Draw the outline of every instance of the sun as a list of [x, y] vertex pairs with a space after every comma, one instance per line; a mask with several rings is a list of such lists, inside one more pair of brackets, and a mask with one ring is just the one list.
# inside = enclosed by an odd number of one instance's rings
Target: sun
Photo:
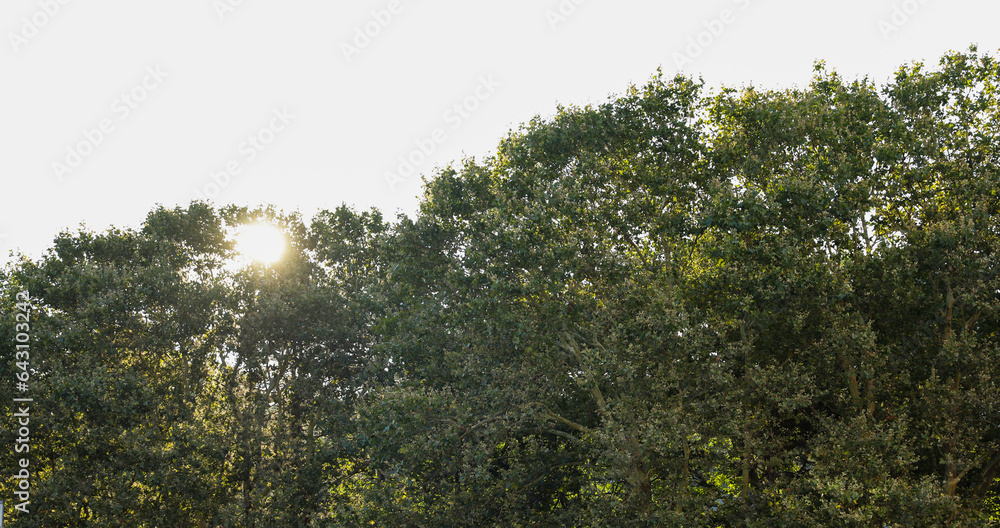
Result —
[[273, 263], [280, 259], [286, 250], [287, 244], [286, 236], [282, 230], [272, 225], [261, 223], [257, 223], [243, 226], [237, 236], [237, 246], [240, 253], [246, 258], [265, 265]]

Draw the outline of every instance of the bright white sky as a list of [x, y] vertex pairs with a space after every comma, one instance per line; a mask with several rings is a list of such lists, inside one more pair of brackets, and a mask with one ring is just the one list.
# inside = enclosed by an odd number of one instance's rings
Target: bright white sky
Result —
[[[489, 155], [506, 132], [537, 115], [550, 116], [557, 105], [597, 103], [651, 77], [659, 66], [672, 75], [683, 56], [685, 72], [702, 76], [710, 86], [752, 84], [774, 88], [808, 84], [814, 60], [823, 59], [848, 79], [867, 75], [882, 85], [899, 65], [918, 59], [934, 63], [946, 50], [965, 50], [972, 42], [993, 55], [1000, 49], [1000, 3], [995, 0], [677, 0], [673, 1], [603, 0], [379, 0], [348, 2], [309, 0], [173, 0], [166, 2], [123, 0], [4, 0], [0, 7], [0, 72], [0, 146], [0, 254], [16, 248], [38, 258], [59, 231], [84, 224], [97, 232], [111, 226], [138, 226], [155, 205], [186, 205], [200, 193], [217, 203], [270, 204], [311, 217], [317, 210], [347, 203], [359, 208], [380, 207], [387, 216], [416, 210], [421, 175], [465, 157]], [[416, 166], [417, 174], [390, 188], [384, 175], [398, 170], [400, 156], [420, 161], [419, 144], [434, 151]], [[366, 28], [374, 37], [345, 53]]]

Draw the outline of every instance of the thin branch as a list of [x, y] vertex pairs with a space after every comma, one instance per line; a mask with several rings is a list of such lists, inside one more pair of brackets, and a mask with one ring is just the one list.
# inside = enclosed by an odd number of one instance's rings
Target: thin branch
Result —
[[[574, 354], [580, 366], [585, 372], [590, 382], [590, 390], [595, 399], [602, 414], [607, 414], [607, 404], [602, 392], [599, 387], [595, 376], [593, 370], [588, 367], [584, 359], [579, 346], [573, 336], [570, 332], [565, 332], [564, 337], [561, 341], [562, 346]], [[602, 350], [606, 350], [601, 343], [594, 341]]]
[[543, 416], [553, 421], [559, 422], [580, 432], [586, 434], [590, 434], [590, 429], [582, 425], [567, 419], [553, 412], [544, 405], [538, 404], [542, 409]]
[[582, 445], [582, 441], [578, 438], [566, 432], [551, 428], [546, 428], [542, 430], [547, 433], [551, 434], [565, 438], [578, 445]]

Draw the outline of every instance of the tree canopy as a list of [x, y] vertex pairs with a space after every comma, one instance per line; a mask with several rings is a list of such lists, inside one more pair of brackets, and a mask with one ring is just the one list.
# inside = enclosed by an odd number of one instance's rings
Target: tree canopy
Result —
[[[437, 171], [426, 183], [418, 215], [387, 220], [380, 212], [340, 207], [306, 220], [294, 212], [203, 203], [152, 210], [141, 227], [61, 233], [42, 259], [20, 258], [0, 273], [1, 403], [10, 424], [16, 394], [15, 320], [19, 291], [31, 297], [31, 513], [9, 512], [16, 480], [0, 481], [10, 526], [395, 527], [749, 527], [1000, 526], [1000, 62], [974, 49], [944, 56], [936, 67], [909, 63], [881, 88], [867, 79], [848, 81], [819, 62], [807, 87], [767, 90], [750, 86], [710, 91], [699, 79], [659, 74], [598, 106], [562, 107], [509, 133], [491, 156]], [[233, 229], [260, 220], [282, 228], [290, 244], [275, 264], [239, 263]], [[13, 475], [22, 453], [0, 450], [0, 465]], [[0, 444], [14, 446], [17, 428], [3, 426]]]

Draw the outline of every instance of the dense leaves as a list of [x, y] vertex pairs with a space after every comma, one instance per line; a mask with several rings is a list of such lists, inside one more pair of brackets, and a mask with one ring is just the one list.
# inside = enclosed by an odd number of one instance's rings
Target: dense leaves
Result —
[[[937, 69], [908, 64], [883, 88], [864, 79], [848, 82], [819, 63], [808, 87], [788, 90], [725, 89], [713, 94], [692, 79], [661, 76], [597, 106], [561, 108], [550, 119], [536, 118], [502, 140], [493, 156], [442, 170], [428, 181], [418, 216], [387, 221], [378, 211], [323, 210], [308, 225], [293, 213], [193, 203], [187, 208], [153, 210], [140, 230], [63, 233], [42, 260], [19, 260], [1, 274], [3, 339], [12, 344], [17, 291], [32, 294], [32, 513], [14, 515], [10, 526], [262, 527], [703, 526], [986, 526], [1000, 524], [1000, 274], [1000, 133], [1000, 63], [974, 49], [945, 56]], [[231, 240], [234, 228], [255, 221], [268, 221], [286, 232], [290, 250], [272, 266], [242, 262]], [[13, 381], [17, 366], [7, 346], [0, 374]], [[0, 452], [3, 467], [15, 468], [17, 455]], [[16, 432], [4, 427], [3, 443], [12, 446]], [[3, 406], [15, 397], [4, 383]], [[11, 498], [13, 479], [0, 487]]]

